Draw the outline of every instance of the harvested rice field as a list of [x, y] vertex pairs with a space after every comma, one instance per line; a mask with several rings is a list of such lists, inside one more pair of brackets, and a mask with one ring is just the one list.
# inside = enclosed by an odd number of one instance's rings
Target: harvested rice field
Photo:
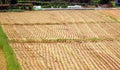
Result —
[[93, 42], [77, 43], [73, 42], [75, 43], [11, 43], [11, 45], [15, 52], [18, 59], [19, 60], [22, 67], [22, 70], [119, 70], [120, 68], [120, 50], [120, 42], [118, 41], [106, 41], [104, 42]]
[[4, 50], [0, 48], [0, 70], [7, 70], [7, 65], [5, 55], [3, 51]]
[[120, 10], [103, 10], [99, 12], [102, 12], [100, 13], [106, 14], [106, 15], [111, 17], [113, 19], [120, 22], [120, 15], [119, 17], [120, 13], [119, 14]]
[[114, 21], [102, 14], [97, 11], [93, 10], [83, 11], [85, 10], [81, 11], [77, 11], [75, 10], [71, 11], [67, 10], [69, 11], [37, 11], [29, 12], [29, 11], [20, 13], [16, 12], [18, 13], [12, 12], [14, 13], [0, 13], [1, 24], [51, 24], [49, 23], [54, 24], [64, 24], [68, 23], [66, 24], [71, 23], [101, 23], [99, 22], [104, 23], [110, 22], [108, 23], [114, 22]]
[[100, 24], [94, 23], [96, 24], [92, 23], [90, 24], [75, 24], [59, 25], [3, 25], [3, 28], [7, 35], [8, 35], [9, 39], [9, 40], [20, 41], [28, 41], [26, 40], [40, 41], [46, 39], [44, 40], [49, 39], [49, 40], [52, 39], [82, 39], [97, 38], [105, 39], [106, 38], [116, 39], [120, 39], [120, 25], [116, 23], [98, 23]]
[[22, 70], [119, 70], [120, 68], [120, 23], [114, 19], [112, 19], [117, 17], [111, 17], [111, 14], [105, 13], [104, 12], [110, 10], [61, 10], [55, 11], [32, 11], [20, 12], [4, 13], [0, 13], [0, 22], [4, 31], [6, 34], [8, 38], [10, 46], [11, 46], [14, 51], [18, 61], [20, 63]]

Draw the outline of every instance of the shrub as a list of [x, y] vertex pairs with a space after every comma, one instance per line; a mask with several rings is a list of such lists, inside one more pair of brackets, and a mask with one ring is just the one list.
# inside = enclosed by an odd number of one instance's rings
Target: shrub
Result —
[[116, 2], [115, 1], [111, 1], [112, 6], [115, 7], [116, 6]]
[[10, 9], [6, 10], [0, 10], [0, 12], [23, 12], [25, 10], [19, 9]]
[[51, 5], [44, 5], [46, 6], [42, 6], [42, 8], [51, 8]]
[[61, 5], [62, 8], [67, 8], [67, 5]]

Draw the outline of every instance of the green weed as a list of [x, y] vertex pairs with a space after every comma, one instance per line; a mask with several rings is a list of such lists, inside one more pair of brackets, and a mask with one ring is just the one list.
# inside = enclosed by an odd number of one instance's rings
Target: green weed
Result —
[[21, 70], [20, 64], [18, 62], [15, 55], [13, 50], [9, 44], [8, 43], [8, 39], [6, 35], [3, 31], [1, 25], [0, 28], [0, 46], [3, 48], [5, 55], [7, 63], [8, 70]]

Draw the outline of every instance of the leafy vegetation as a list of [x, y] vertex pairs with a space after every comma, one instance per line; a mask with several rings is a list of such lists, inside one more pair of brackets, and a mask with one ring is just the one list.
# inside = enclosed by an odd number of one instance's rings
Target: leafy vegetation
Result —
[[9, 3], [9, 0], [0, 0], [0, 4], [4, 4]]
[[112, 6], [115, 7], [116, 7], [116, 2], [115, 1], [111, 1]]
[[0, 10], [0, 12], [23, 12], [25, 10], [19, 9], [10, 9], [6, 10]]
[[94, 3], [99, 4], [100, 0], [90, 0], [91, 3]]
[[11, 4], [15, 4], [19, 1], [17, 0], [11, 0], [11, 2], [10, 0]]
[[110, 2], [110, 0], [100, 0], [100, 4], [109, 4]]
[[8, 43], [8, 39], [6, 35], [3, 31], [1, 25], [0, 28], [0, 44], [1, 48], [3, 48], [6, 58], [8, 70], [21, 70], [21, 68], [16, 58], [13, 50]]

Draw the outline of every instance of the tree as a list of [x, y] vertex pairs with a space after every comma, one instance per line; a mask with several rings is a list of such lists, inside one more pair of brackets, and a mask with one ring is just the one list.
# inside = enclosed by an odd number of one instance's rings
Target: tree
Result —
[[100, 4], [109, 4], [110, 2], [110, 0], [100, 0]]
[[2, 4], [5, 4], [5, 0], [2, 0]]
[[91, 3], [95, 3], [99, 4], [100, 0], [90, 0]]
[[2, 4], [6, 4], [9, 3], [9, 0], [0, 0], [1, 5]]
[[15, 4], [19, 1], [17, 0], [11, 0], [11, 2], [10, 0], [11, 4]]

